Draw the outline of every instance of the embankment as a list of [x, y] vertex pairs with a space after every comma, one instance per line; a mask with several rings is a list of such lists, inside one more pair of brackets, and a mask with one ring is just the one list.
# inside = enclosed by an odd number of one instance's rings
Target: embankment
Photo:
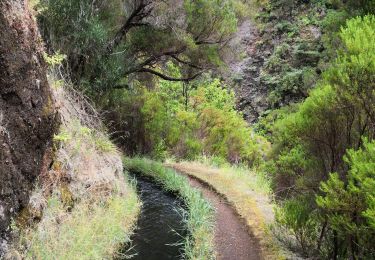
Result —
[[116, 255], [121, 244], [129, 242], [139, 213], [140, 205], [134, 187], [130, 185], [123, 173], [121, 154], [109, 139], [98, 115], [84, 97], [67, 84], [56, 84], [52, 76], [50, 84], [53, 88], [53, 95], [62, 119], [59, 133], [54, 136], [54, 149], [52, 162], [40, 177], [28, 204], [15, 221], [14, 242], [8, 253], [7, 257], [21, 256], [26, 259], [101, 259], [110, 258]]

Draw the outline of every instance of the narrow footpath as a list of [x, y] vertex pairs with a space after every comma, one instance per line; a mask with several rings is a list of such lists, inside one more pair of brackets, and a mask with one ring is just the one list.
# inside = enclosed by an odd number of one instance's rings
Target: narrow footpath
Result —
[[250, 234], [248, 229], [236, 212], [227, 202], [222, 196], [213, 191], [210, 187], [199, 180], [191, 176], [184, 175], [189, 178], [189, 181], [192, 186], [200, 190], [205, 198], [213, 205], [216, 210], [215, 242], [215, 249], [217, 253], [217, 259], [222, 260], [255, 260], [262, 259], [261, 254], [261, 249], [256, 238]]

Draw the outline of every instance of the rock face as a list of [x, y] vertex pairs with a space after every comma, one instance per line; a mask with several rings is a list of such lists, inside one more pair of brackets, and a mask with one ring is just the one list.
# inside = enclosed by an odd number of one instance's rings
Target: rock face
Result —
[[[20, 210], [28, 203], [29, 193], [32, 189], [36, 178], [40, 174], [47, 149], [51, 141], [56, 124], [56, 115], [46, 76], [46, 67], [42, 55], [42, 46], [36, 24], [29, 10], [25, 0], [0, 0], [0, 7], [0, 238], [5, 239], [11, 219]], [[1, 257], [1, 246], [2, 242], [0, 240], [0, 259]]]
[[[230, 64], [232, 85], [235, 89], [237, 100], [237, 108], [242, 111], [246, 120], [250, 123], [257, 122], [258, 118], [266, 115], [271, 110], [286, 106], [293, 103], [297, 103], [305, 99], [320, 77], [321, 72], [325, 69], [325, 63], [324, 56], [330, 53], [325, 53], [324, 42], [322, 38], [323, 29], [319, 21], [323, 21], [326, 14], [326, 8], [311, 1], [288, 1], [289, 3], [278, 3], [281, 1], [270, 1], [269, 7], [263, 7], [258, 10], [259, 17], [254, 20], [248, 20], [241, 23], [234, 38], [234, 44], [242, 53], [243, 59]], [[300, 19], [305, 16], [304, 20]]]
[[237, 100], [237, 106], [238, 110], [242, 111], [246, 120], [250, 123], [254, 123], [264, 111], [268, 108], [267, 97], [269, 93], [267, 86], [261, 82], [260, 76], [261, 70], [265, 60], [270, 54], [271, 52], [266, 45], [257, 45], [260, 38], [258, 30], [251, 20], [247, 20], [240, 25], [236, 34], [236, 45], [243, 50], [241, 50], [245, 58], [240, 61], [231, 64], [230, 66], [232, 73], [234, 76], [232, 80], [235, 81], [235, 89]]

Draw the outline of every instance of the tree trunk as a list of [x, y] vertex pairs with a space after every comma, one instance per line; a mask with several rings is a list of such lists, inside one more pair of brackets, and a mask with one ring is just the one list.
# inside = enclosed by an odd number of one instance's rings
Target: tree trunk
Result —
[[46, 77], [46, 67], [42, 56], [43, 48], [36, 24], [28, 8], [27, 0], [0, 0], [0, 238], [5, 238], [11, 219], [17, 212], [27, 205], [29, 198], [29, 193], [33, 187], [34, 181], [41, 172], [46, 151], [50, 143], [57, 124], [57, 116]]
[[325, 233], [326, 228], [328, 223], [326, 219], [323, 224], [323, 225], [319, 238], [318, 242], [317, 251], [320, 252], [322, 243]]
[[334, 242], [333, 249], [333, 255], [332, 259], [334, 260], [338, 259], [339, 244], [338, 243], [338, 236], [337, 231], [333, 231], [333, 244]]

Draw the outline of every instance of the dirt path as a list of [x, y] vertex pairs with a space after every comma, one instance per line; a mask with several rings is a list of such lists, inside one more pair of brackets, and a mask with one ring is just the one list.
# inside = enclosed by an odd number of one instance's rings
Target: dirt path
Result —
[[215, 248], [217, 252], [217, 258], [224, 260], [249, 260], [262, 259], [261, 254], [261, 249], [256, 238], [250, 234], [246, 225], [241, 220], [233, 208], [228, 204], [226, 200], [200, 181], [193, 177], [188, 176], [190, 183], [192, 186], [201, 190], [204, 197], [213, 205], [216, 210], [215, 244]]

